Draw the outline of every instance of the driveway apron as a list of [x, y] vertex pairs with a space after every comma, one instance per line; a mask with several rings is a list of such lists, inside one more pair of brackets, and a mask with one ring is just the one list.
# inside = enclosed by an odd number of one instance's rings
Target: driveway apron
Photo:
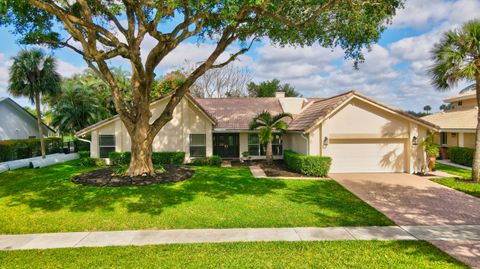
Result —
[[[460, 229], [466, 225], [480, 225], [480, 199], [441, 185], [424, 178], [409, 174], [395, 173], [364, 174], [360, 173], [354, 174], [330, 174], [331, 177], [347, 189], [391, 219], [400, 226], [415, 226], [422, 225], [429, 226], [458, 225]], [[427, 240], [444, 251], [475, 268], [480, 268], [480, 240]]]

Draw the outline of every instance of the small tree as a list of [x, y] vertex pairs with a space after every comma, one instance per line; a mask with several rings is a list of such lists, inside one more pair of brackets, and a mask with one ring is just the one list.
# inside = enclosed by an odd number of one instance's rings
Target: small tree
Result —
[[51, 56], [47, 56], [39, 49], [32, 49], [30, 50], [21, 50], [18, 55], [13, 58], [13, 63], [10, 69], [10, 74], [8, 90], [13, 96], [24, 96], [29, 98], [30, 102], [36, 106], [37, 123], [41, 147], [41, 152], [42, 158], [45, 158], [46, 153], [41, 115], [41, 95], [54, 95], [60, 91], [61, 76], [56, 71], [56, 60]]
[[428, 162], [428, 167], [431, 172], [435, 167], [435, 160], [439, 153], [439, 144], [435, 143], [434, 140], [434, 134], [430, 132], [422, 143], [422, 147], [423, 147], [427, 155], [429, 161]]
[[62, 87], [62, 93], [54, 99], [57, 100], [52, 104], [52, 108], [51, 112], [52, 116], [52, 120], [51, 124], [59, 130], [63, 134], [72, 134], [88, 126], [111, 116], [107, 108], [103, 106], [100, 100], [98, 100], [95, 94], [90, 87], [77, 83], [71, 80], [65, 82]]
[[443, 111], [447, 111], [451, 109], [451, 104], [443, 104], [438, 108]]
[[427, 105], [423, 107], [423, 109], [428, 115], [430, 110], [431, 112], [431, 108], [432, 109], [430, 105]]
[[289, 113], [282, 113], [272, 116], [269, 112], [265, 111], [255, 117], [250, 124], [250, 130], [259, 130], [259, 140], [261, 144], [266, 144], [266, 158], [268, 163], [272, 163], [273, 159], [272, 145], [273, 135], [275, 131], [283, 133], [287, 130], [288, 126], [283, 120], [285, 118], [292, 118], [292, 115]]
[[[432, 77], [432, 83], [437, 89], [443, 91], [457, 85], [460, 80], [476, 81], [476, 86], [477, 105], [480, 105], [480, 20], [473, 20], [466, 23], [459, 29], [444, 33], [442, 40], [436, 44], [432, 53], [434, 64], [429, 71]], [[478, 110], [478, 118], [476, 136], [475, 152], [472, 169], [472, 179], [479, 182], [480, 162], [480, 110]]]

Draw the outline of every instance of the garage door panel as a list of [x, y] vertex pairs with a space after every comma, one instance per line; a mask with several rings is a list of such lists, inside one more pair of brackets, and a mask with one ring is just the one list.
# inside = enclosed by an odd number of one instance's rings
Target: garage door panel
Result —
[[331, 173], [368, 172], [405, 172], [405, 147], [403, 142], [397, 142], [393, 143], [389, 142], [361, 143], [349, 143], [343, 142], [341, 143], [331, 143], [324, 152], [326, 156], [330, 156], [332, 159]]

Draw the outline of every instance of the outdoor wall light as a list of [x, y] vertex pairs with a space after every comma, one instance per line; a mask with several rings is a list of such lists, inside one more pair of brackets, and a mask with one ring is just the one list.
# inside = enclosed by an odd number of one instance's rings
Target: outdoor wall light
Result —
[[329, 142], [329, 141], [328, 137], [324, 137], [323, 141], [323, 145], [326, 146], [328, 146]]
[[418, 144], [418, 140], [417, 136], [413, 136], [412, 141], [412, 145], [417, 146]]

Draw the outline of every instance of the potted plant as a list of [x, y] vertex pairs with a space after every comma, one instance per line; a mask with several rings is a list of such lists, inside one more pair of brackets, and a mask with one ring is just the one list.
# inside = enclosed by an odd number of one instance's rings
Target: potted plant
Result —
[[250, 162], [251, 161], [251, 157], [249, 151], [245, 151], [243, 152], [242, 153], [242, 158], [241, 156], [240, 160], [242, 163], [246, 161]]
[[428, 161], [428, 168], [429, 172], [433, 171], [435, 169], [436, 159], [439, 153], [439, 144], [435, 143], [434, 140], [434, 134], [430, 132], [422, 143], [423, 148], [424, 148], [427, 155]]

